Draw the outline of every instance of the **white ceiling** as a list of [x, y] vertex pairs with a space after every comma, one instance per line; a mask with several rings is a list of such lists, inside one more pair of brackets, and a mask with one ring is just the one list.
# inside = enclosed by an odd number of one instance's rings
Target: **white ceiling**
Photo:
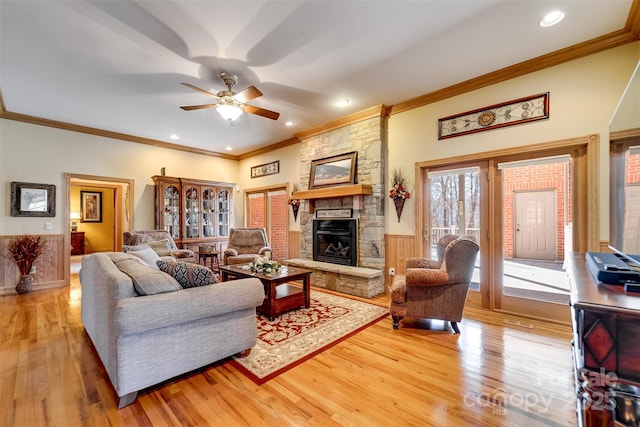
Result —
[[[189, 0], [122, 1], [0, 0], [0, 88], [6, 111], [235, 155], [291, 138], [296, 133], [379, 104], [392, 105], [548, 53], [622, 29], [628, 17], [632, 0], [536, 0], [290, 1], [203, 1]], [[246, 113], [230, 125], [213, 109], [182, 111], [179, 106], [212, 103], [213, 99], [179, 84], [184, 81], [215, 93], [226, 88], [218, 76], [225, 70], [240, 77], [235, 92], [254, 84], [264, 95], [248, 103], [281, 113], [277, 121]], [[564, 10], [565, 20], [551, 29], [538, 27], [539, 18], [552, 9]], [[344, 96], [352, 100], [348, 108], [335, 108], [333, 101]], [[180, 136], [177, 141], [169, 139], [171, 133]], [[295, 123], [291, 128], [284, 125], [289, 119]]]

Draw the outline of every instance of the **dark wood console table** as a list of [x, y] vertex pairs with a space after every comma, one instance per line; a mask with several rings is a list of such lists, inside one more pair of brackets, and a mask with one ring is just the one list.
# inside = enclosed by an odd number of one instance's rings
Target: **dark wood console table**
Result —
[[570, 303], [572, 312], [573, 337], [572, 341], [577, 397], [577, 404], [579, 425], [589, 427], [638, 425], [636, 419], [635, 423], [624, 420], [623, 408], [640, 404], [640, 396], [636, 397], [640, 388], [640, 293], [625, 292], [623, 287], [618, 285], [597, 284], [587, 269], [584, 253], [576, 253], [571, 256], [569, 270], [571, 289]]

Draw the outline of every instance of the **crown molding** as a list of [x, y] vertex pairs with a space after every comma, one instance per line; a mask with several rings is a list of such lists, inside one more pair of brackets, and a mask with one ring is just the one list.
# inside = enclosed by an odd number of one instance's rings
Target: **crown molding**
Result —
[[633, 0], [624, 29], [613, 32], [557, 51], [515, 64], [457, 84], [389, 106], [381, 104], [298, 133], [294, 137], [239, 155], [232, 155], [121, 133], [11, 112], [7, 111], [0, 89], [0, 118], [56, 128], [169, 149], [233, 160], [241, 160], [298, 143], [302, 139], [307, 138], [361, 121], [375, 117], [386, 117], [489, 86], [547, 68], [640, 40], [640, 0]]
[[640, 39], [640, 0], [633, 0], [632, 11], [629, 16], [638, 16], [632, 24], [626, 24], [630, 27], [556, 51], [510, 66], [480, 76], [391, 106], [389, 115], [393, 115], [466, 93], [551, 67], [637, 41]]
[[386, 117], [388, 113], [388, 107], [382, 104], [348, 115], [338, 119], [295, 134], [296, 137], [301, 140], [355, 123], [372, 118], [379, 117]]
[[191, 153], [211, 156], [233, 160], [238, 160], [238, 156], [229, 155], [212, 151], [170, 143], [158, 140], [150, 139], [117, 132], [109, 131], [91, 127], [64, 122], [2, 110], [0, 113], [0, 118], [56, 128], [70, 131], [126, 141], [163, 148], [177, 150]]

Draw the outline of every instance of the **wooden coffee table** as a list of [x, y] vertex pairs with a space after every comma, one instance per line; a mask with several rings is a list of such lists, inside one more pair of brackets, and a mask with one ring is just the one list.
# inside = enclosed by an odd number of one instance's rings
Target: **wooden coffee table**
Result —
[[[271, 320], [283, 313], [297, 308], [303, 306], [306, 308], [310, 308], [310, 276], [313, 271], [296, 267], [281, 266], [277, 272], [267, 274], [263, 273], [254, 273], [248, 268], [248, 264], [242, 264], [238, 265], [225, 265], [219, 267], [223, 282], [234, 278], [247, 278], [254, 277], [259, 279], [263, 283], [265, 292], [265, 299], [262, 305], [256, 308], [258, 312], [267, 316]], [[295, 281], [302, 281], [302, 288], [289, 284]]]

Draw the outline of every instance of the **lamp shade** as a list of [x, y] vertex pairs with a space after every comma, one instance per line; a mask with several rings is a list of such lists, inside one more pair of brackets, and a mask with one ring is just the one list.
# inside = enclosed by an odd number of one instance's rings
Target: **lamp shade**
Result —
[[79, 212], [75, 211], [71, 211], [70, 214], [70, 219], [73, 220], [77, 220], [81, 218]]

